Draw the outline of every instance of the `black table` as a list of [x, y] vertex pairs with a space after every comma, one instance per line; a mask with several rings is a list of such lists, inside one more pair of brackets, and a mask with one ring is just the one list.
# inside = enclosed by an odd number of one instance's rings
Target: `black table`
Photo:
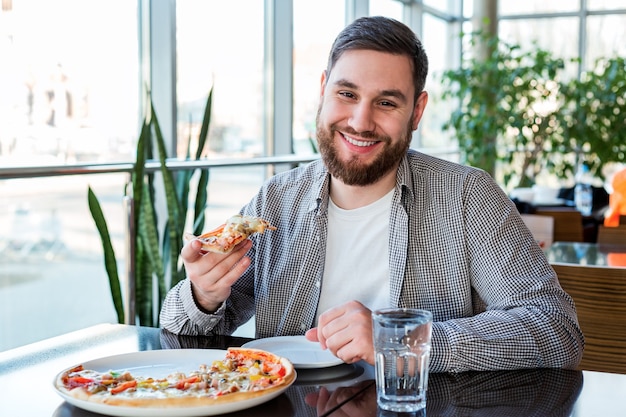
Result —
[[[430, 416], [597, 416], [608, 417], [626, 415], [626, 375], [595, 372], [547, 369], [516, 371], [480, 372], [430, 375], [426, 414]], [[224, 336], [216, 337], [180, 337], [158, 329], [123, 325], [103, 324], [0, 353], [0, 416], [45, 416], [64, 417], [75, 416], [92, 417], [96, 414], [81, 410], [65, 402], [55, 393], [51, 381], [57, 373], [68, 366], [105, 356], [146, 350], [186, 348], [224, 348], [243, 344], [250, 339]], [[324, 370], [299, 370], [296, 382], [282, 395], [255, 408], [228, 414], [233, 417], [246, 416], [332, 416], [396, 416], [377, 409], [372, 367], [366, 364], [346, 365]]]

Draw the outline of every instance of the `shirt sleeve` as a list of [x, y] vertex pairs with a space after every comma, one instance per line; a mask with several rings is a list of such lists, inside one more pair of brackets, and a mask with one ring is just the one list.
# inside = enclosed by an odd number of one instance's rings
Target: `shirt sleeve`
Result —
[[432, 371], [460, 372], [470, 370], [518, 369], [523, 368], [574, 368], [581, 361], [584, 343], [572, 298], [560, 287], [557, 276], [510, 201], [485, 173], [477, 176], [469, 186], [463, 204], [467, 270], [473, 314], [466, 317], [452, 317], [439, 320], [433, 326]]
[[226, 303], [222, 303], [219, 309], [214, 313], [207, 313], [199, 309], [192, 294], [191, 283], [189, 279], [185, 279], [179, 283], [168, 292], [163, 304], [160, 315], [160, 323], [163, 328], [175, 334], [194, 335], [201, 335], [220, 334], [223, 320], [226, 308]]

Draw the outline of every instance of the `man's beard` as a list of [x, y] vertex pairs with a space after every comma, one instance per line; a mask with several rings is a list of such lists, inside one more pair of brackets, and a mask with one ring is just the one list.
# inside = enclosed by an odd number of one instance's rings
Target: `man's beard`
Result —
[[[320, 109], [317, 116], [316, 131], [318, 144], [322, 158], [328, 170], [333, 177], [337, 178], [347, 185], [364, 186], [375, 183], [397, 166], [409, 147], [412, 136], [412, 124], [410, 120], [403, 139], [392, 145], [391, 137], [372, 134], [359, 134], [349, 127], [340, 128], [335, 123], [327, 128], [320, 123]], [[378, 155], [374, 161], [368, 164], [361, 162], [359, 156], [355, 155], [348, 161], [341, 160], [337, 152], [334, 136], [337, 131], [362, 137], [364, 139], [370, 139], [383, 142], [384, 150]]]

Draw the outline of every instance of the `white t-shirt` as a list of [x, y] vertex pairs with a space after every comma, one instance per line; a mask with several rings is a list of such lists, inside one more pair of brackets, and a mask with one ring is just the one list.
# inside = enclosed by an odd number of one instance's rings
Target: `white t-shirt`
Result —
[[351, 210], [345, 210], [338, 207], [330, 200], [328, 211], [328, 236], [321, 293], [316, 319], [316, 323], [322, 312], [351, 300], [358, 300], [372, 310], [389, 306], [389, 221], [393, 189], [387, 195], [367, 206]]

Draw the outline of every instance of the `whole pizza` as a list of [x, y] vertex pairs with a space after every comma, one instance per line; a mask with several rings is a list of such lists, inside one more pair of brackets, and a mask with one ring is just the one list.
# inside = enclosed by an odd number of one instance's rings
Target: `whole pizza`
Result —
[[253, 398], [283, 389], [295, 380], [296, 375], [292, 364], [286, 359], [262, 350], [246, 348], [228, 348], [223, 359], [215, 360], [209, 364], [201, 364], [194, 370], [175, 372], [163, 378], [157, 378], [146, 375], [133, 375], [127, 371], [114, 371], [104, 372], [86, 369], [81, 364], [59, 374], [55, 382], [57, 389], [66, 395], [79, 400], [115, 406], [164, 408], [171, 407], [195, 407], [235, 402]]

